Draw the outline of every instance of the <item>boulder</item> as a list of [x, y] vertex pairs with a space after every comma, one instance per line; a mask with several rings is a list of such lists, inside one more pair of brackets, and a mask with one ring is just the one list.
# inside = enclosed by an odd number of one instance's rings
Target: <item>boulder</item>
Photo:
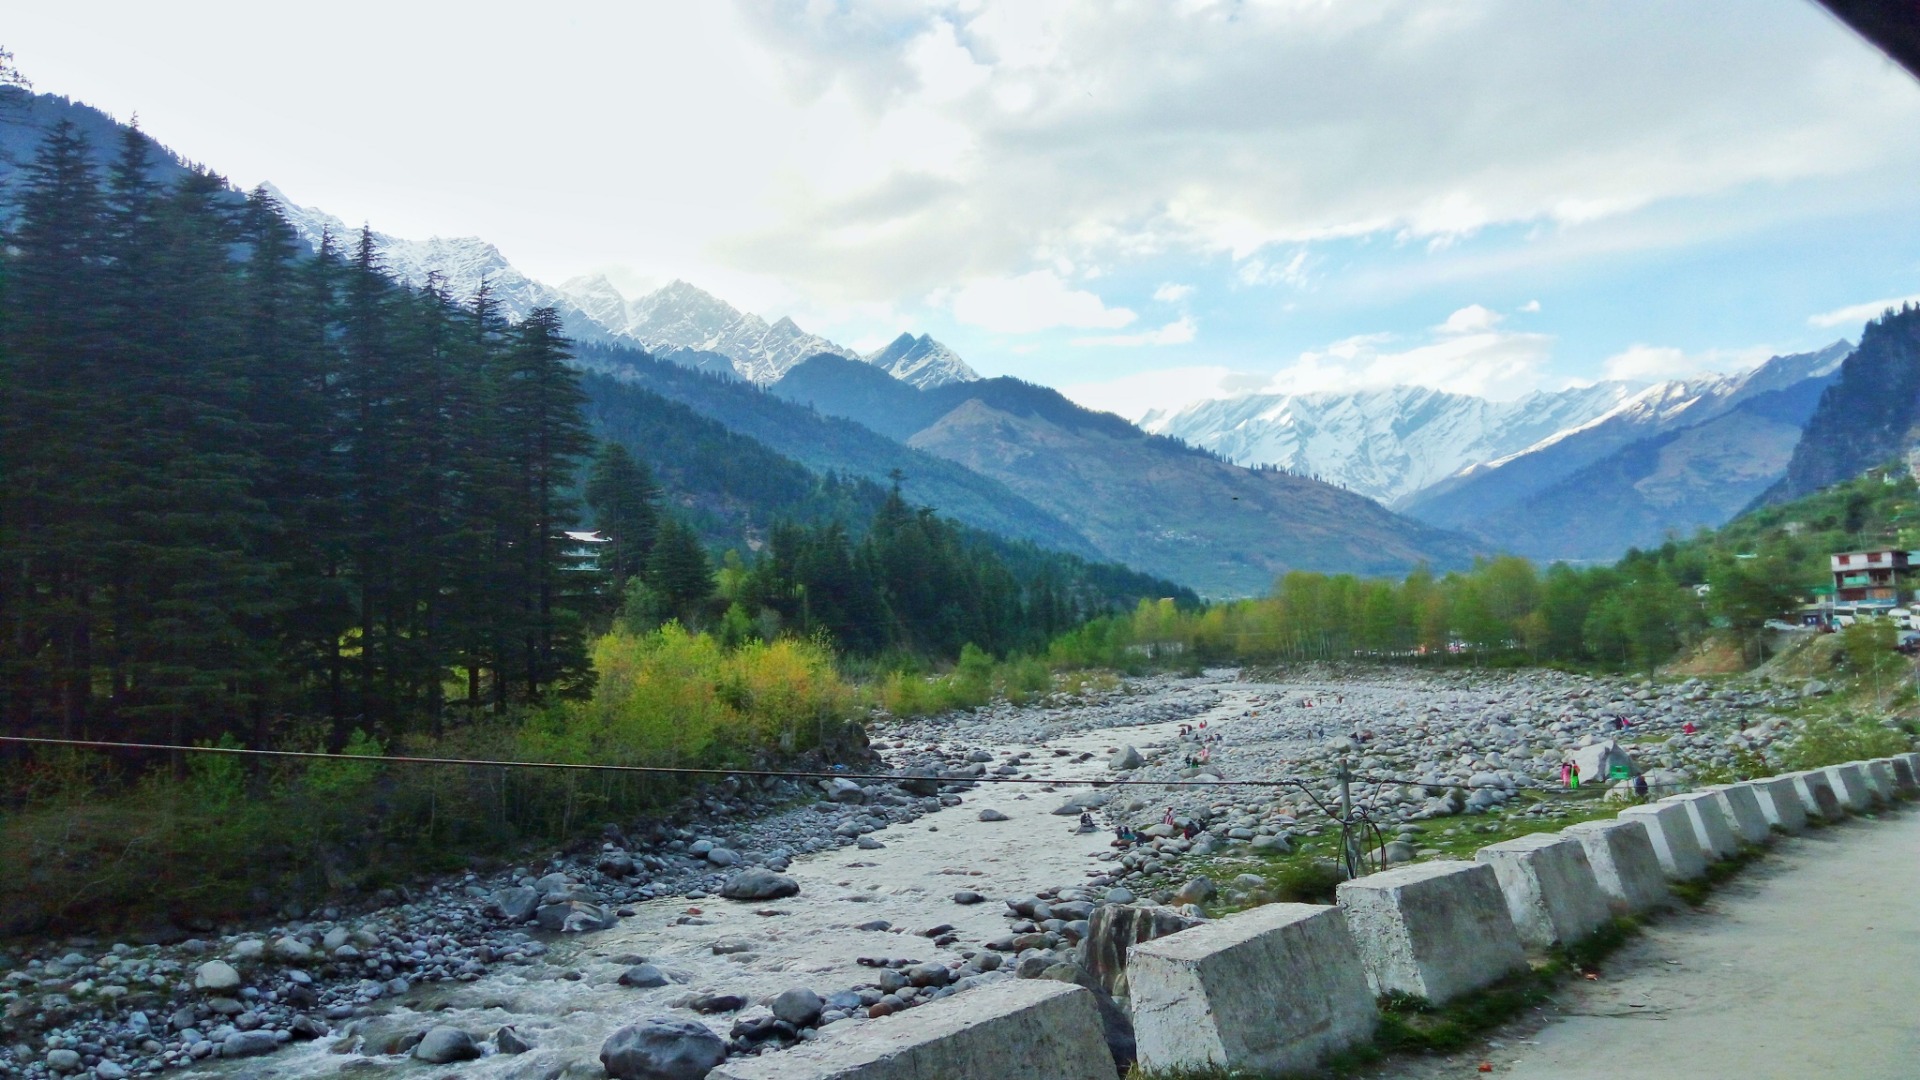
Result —
[[654, 988], [667, 985], [669, 980], [661, 970], [652, 964], [642, 963], [627, 968], [618, 979], [619, 985], [642, 989]]
[[515, 1055], [528, 1052], [533, 1049], [533, 1045], [517, 1032], [514, 1026], [503, 1026], [496, 1033], [494, 1042], [500, 1055]]
[[618, 1029], [604, 1041], [599, 1058], [611, 1080], [701, 1080], [727, 1057], [727, 1043], [705, 1026], [695, 1021], [662, 1016]]
[[1611, 778], [1616, 768], [1624, 769], [1630, 777], [1634, 769], [1631, 757], [1613, 740], [1605, 740], [1573, 751], [1572, 758], [1580, 784], [1585, 785], [1606, 781]]
[[[511, 924], [523, 923], [533, 918], [539, 904], [541, 894], [533, 888], [522, 886], [513, 886], [496, 890], [490, 898], [490, 906], [505, 921]], [[346, 934], [337, 930], [328, 934], [326, 941], [330, 951], [346, 944]], [[341, 936], [340, 942], [334, 942], [335, 933]]]
[[939, 795], [942, 779], [938, 771], [929, 767], [919, 767], [909, 770], [897, 781], [902, 790], [914, 795], [926, 797]]
[[200, 965], [195, 969], [194, 984], [196, 989], [213, 993], [221, 993], [236, 990], [241, 984], [241, 978], [238, 972], [232, 965], [220, 960], [211, 960]]
[[1169, 907], [1109, 904], [1095, 910], [1089, 919], [1088, 933], [1077, 950], [1081, 965], [1101, 990], [1116, 997], [1126, 997], [1128, 992], [1125, 970], [1128, 951], [1136, 944], [1161, 938], [1202, 925], [1202, 920], [1187, 917]]
[[255, 1030], [251, 1031], [237, 1031], [227, 1036], [219, 1046], [223, 1058], [243, 1058], [263, 1055], [277, 1050], [282, 1043], [272, 1031]]
[[794, 879], [763, 868], [752, 868], [730, 876], [722, 888], [722, 896], [728, 899], [750, 901], [782, 898], [797, 895], [800, 891], [800, 885]]
[[1129, 745], [1116, 752], [1109, 761], [1109, 768], [1118, 771], [1123, 771], [1141, 768], [1145, 763], [1144, 759], [1137, 749]]
[[482, 1057], [482, 1050], [465, 1030], [456, 1027], [441, 1025], [428, 1029], [413, 1050], [412, 1055], [415, 1059], [434, 1064], [444, 1064], [475, 1059]]
[[978, 815], [978, 820], [982, 822], [1003, 822], [1009, 820], [1008, 816], [997, 810], [989, 808], [980, 811]]
[[778, 994], [768, 1006], [775, 1017], [798, 1028], [812, 1027], [817, 1023], [824, 1009], [824, 1003], [818, 994], [808, 988], [793, 988]]
[[828, 801], [837, 803], [856, 804], [864, 803], [866, 799], [865, 792], [859, 784], [843, 778], [835, 778], [820, 782]]
[[610, 928], [617, 923], [617, 918], [611, 911], [598, 905], [576, 900], [570, 900], [563, 903], [544, 905], [536, 910], [535, 919], [542, 929], [555, 932], [578, 933], [591, 932]]

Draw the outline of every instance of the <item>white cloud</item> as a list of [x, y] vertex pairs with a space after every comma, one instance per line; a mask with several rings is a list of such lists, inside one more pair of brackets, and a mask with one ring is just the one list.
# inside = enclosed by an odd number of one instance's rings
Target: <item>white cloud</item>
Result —
[[[1775, 5], [1762, 16], [1636, 0], [1587, 7], [1512, 0], [1122, 6], [1015, 0], [847, 5], [744, 0], [749, 35], [785, 72], [789, 106], [822, 117], [805, 157], [846, 163], [824, 184], [801, 161], [781, 157], [782, 221], [728, 238], [727, 255], [848, 289], [923, 293], [952, 281], [1014, 274], [1046, 254], [1097, 265], [1151, 253], [1227, 254], [1247, 282], [1299, 284], [1309, 267], [1303, 246], [1327, 238], [1378, 235], [1436, 248], [1500, 225], [1570, 226], [1617, 218], [1645, 207], [1822, 177], [1894, 174], [1920, 160], [1920, 145], [1883, 136], [1920, 123], [1920, 101], [1909, 80], [1810, 5]], [[894, 132], [928, 134], [921, 144], [883, 145], [871, 137], [898, 117]], [[1742, 34], [1725, 34], [1727, 18], [1741, 18]]]
[[1907, 304], [1920, 302], [1920, 293], [1847, 306], [1811, 316], [1807, 320], [1809, 325], [1819, 328], [1862, 325], [1877, 318], [1890, 308], [1897, 309]]
[[1168, 282], [1160, 285], [1152, 295], [1153, 300], [1165, 303], [1180, 303], [1190, 298], [1195, 293], [1195, 287], [1191, 285]]
[[999, 333], [1022, 334], [1060, 327], [1114, 329], [1130, 325], [1138, 316], [1127, 308], [1110, 308], [1093, 292], [1072, 288], [1051, 271], [1035, 271], [1017, 277], [980, 280], [963, 287], [951, 297], [951, 307], [956, 320]]
[[1132, 334], [1083, 337], [1073, 339], [1072, 344], [1076, 346], [1112, 346], [1131, 347], [1177, 345], [1190, 343], [1196, 337], [1197, 327], [1191, 317], [1185, 316], [1154, 330]]
[[1542, 309], [1539, 301], [1536, 299], [1529, 301], [1518, 309], [1519, 312], [1526, 313], [1537, 313]]
[[1305, 352], [1294, 363], [1276, 373], [1266, 387], [1268, 392], [1291, 393], [1377, 389], [1400, 385], [1413, 385], [1499, 400], [1516, 398], [1542, 385], [1544, 364], [1551, 358], [1552, 337], [1542, 334], [1488, 331], [1476, 333], [1449, 333], [1423, 344], [1393, 352], [1380, 347], [1392, 339], [1385, 335], [1370, 335], [1342, 340], [1324, 349]]
[[1284, 284], [1297, 288], [1304, 288], [1309, 284], [1311, 267], [1309, 253], [1305, 247], [1301, 247], [1284, 261], [1272, 262], [1261, 256], [1251, 255], [1241, 260], [1235, 273], [1242, 283], [1250, 286]]
[[1477, 303], [1456, 310], [1435, 330], [1444, 334], [1461, 334], [1484, 333], [1493, 329], [1505, 317]]
[[1766, 346], [1757, 346], [1741, 349], [1719, 349], [1693, 353], [1672, 347], [1635, 344], [1603, 361], [1602, 379], [1631, 382], [1654, 382], [1692, 377], [1707, 373], [1722, 373], [1746, 370], [1756, 366], [1774, 355], [1774, 351]]
[[1264, 381], [1264, 377], [1235, 371], [1221, 366], [1191, 366], [1152, 370], [1100, 381], [1067, 385], [1059, 388], [1064, 395], [1087, 408], [1115, 413], [1137, 422], [1153, 413], [1170, 414], [1191, 403], [1205, 399], [1230, 397], [1256, 387]]

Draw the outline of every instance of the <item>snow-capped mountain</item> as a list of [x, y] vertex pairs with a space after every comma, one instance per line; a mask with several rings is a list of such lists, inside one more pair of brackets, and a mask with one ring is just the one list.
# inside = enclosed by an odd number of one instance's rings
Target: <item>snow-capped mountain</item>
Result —
[[1784, 473], [1810, 415], [1853, 347], [1841, 341], [1816, 352], [1775, 357], [1752, 371], [1671, 381], [1644, 388], [1597, 418], [1552, 434], [1519, 452], [1478, 463], [1400, 500], [1397, 509], [1433, 524], [1475, 533], [1518, 553], [1541, 558], [1610, 559], [1629, 546], [1660, 542], [1664, 536], [1722, 524]]
[[[435, 237], [424, 241], [409, 240], [374, 231], [375, 249], [388, 272], [412, 286], [422, 286], [432, 274], [452, 296], [460, 300], [477, 294], [483, 283], [500, 303], [503, 316], [518, 320], [537, 307], [549, 306], [558, 309], [568, 334], [577, 338], [602, 339], [613, 337], [606, 324], [564, 294], [519, 272], [494, 245], [476, 237], [448, 238]], [[324, 237], [330, 237], [337, 251], [352, 253], [359, 241], [360, 229], [322, 211], [296, 204], [269, 183], [266, 190], [281, 204], [283, 215], [303, 241], [318, 249]]]
[[868, 362], [920, 388], [980, 378], [958, 356], [930, 338], [904, 334], [888, 347], [868, 356], [801, 329], [790, 317], [769, 324], [682, 280], [629, 301], [604, 276], [570, 279], [560, 290], [611, 331], [638, 341], [651, 350], [665, 354], [679, 349], [728, 356], [741, 376], [763, 385], [772, 384], [809, 357], [824, 354]]
[[[485, 283], [509, 318], [520, 318], [538, 306], [556, 307], [569, 334], [577, 339], [633, 342], [668, 358], [697, 357], [702, 362], [724, 356], [742, 377], [763, 385], [770, 384], [807, 358], [824, 353], [870, 362], [921, 388], [980, 378], [958, 356], [930, 338], [906, 335], [871, 357], [805, 331], [785, 316], [771, 324], [681, 280], [630, 301], [604, 276], [574, 278], [557, 289], [529, 277], [514, 267], [494, 245], [476, 237], [407, 240], [375, 231], [375, 246], [388, 272], [412, 285], [424, 285], [433, 274], [454, 297], [470, 297]], [[268, 184], [290, 224], [305, 242], [317, 249], [328, 235], [343, 253], [357, 244], [360, 230], [323, 211], [299, 205]]]
[[981, 377], [950, 349], [924, 334], [916, 338], [906, 332], [884, 347], [862, 358], [867, 362], [884, 370], [896, 378], [922, 389], [927, 389], [952, 383], [976, 381]]
[[1174, 413], [1148, 413], [1140, 426], [1214, 451], [1240, 465], [1273, 465], [1335, 483], [1388, 505], [1476, 463], [1517, 453], [1557, 433], [1607, 414], [1633, 395], [1631, 384], [1613, 382], [1554, 392], [1538, 392], [1514, 401], [1500, 402], [1410, 385], [1372, 391], [1250, 395], [1196, 403]]

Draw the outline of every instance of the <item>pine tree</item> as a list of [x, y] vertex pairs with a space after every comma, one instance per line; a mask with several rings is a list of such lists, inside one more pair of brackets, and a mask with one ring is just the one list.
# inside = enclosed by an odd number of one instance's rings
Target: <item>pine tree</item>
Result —
[[659, 487], [647, 466], [617, 442], [602, 442], [588, 475], [584, 495], [594, 514], [595, 525], [610, 540], [598, 562], [607, 577], [610, 591], [617, 596], [624, 593], [626, 582], [644, 571], [659, 525]]

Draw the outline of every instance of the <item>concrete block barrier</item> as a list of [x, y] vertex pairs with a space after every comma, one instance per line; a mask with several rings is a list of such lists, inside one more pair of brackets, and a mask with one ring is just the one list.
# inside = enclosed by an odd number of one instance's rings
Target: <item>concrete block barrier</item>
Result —
[[1895, 760], [1904, 761], [1915, 780], [1916, 788], [1920, 788], [1920, 752], [1911, 752], [1895, 755]]
[[1525, 965], [1524, 953], [1493, 869], [1481, 864], [1444, 860], [1398, 868], [1341, 883], [1335, 891], [1375, 993], [1402, 992], [1439, 1004], [1497, 981]]
[[1850, 813], [1860, 813], [1872, 810], [1875, 800], [1864, 771], [1857, 762], [1827, 767], [1819, 770], [1826, 778], [1841, 806]]
[[1379, 1018], [1361, 959], [1343, 913], [1337, 907], [1297, 904], [1271, 904], [1131, 948], [1127, 959], [1138, 1062], [1148, 1070], [1219, 1068], [1265, 1075], [1302, 1073], [1316, 1067], [1329, 1055], [1370, 1039]]
[[1878, 804], [1890, 805], [1895, 801], [1898, 795], [1891, 761], [1886, 759], [1876, 759], [1867, 761], [1857, 762], [1866, 777], [1869, 788]]
[[1711, 786], [1707, 789], [1737, 839], [1742, 843], [1752, 845], [1763, 844], [1770, 839], [1771, 825], [1760, 805], [1757, 793], [1750, 783]]
[[727, 1061], [707, 1074], [707, 1080], [924, 1080], [935, 1077], [975, 1080], [1029, 1080], [1038, 1076], [1066, 1080], [1112, 1080], [1115, 1070], [1092, 993], [1075, 985], [1047, 980], [1006, 980], [844, 1030], [826, 1029], [820, 1038], [779, 1054]]
[[1838, 821], [1846, 816], [1846, 810], [1825, 772], [1818, 769], [1788, 774], [1807, 814], [1829, 823]]
[[1791, 776], [1776, 776], [1751, 782], [1761, 809], [1770, 826], [1792, 834], [1804, 832], [1807, 826], [1807, 810]]
[[1582, 845], [1599, 889], [1608, 898], [1610, 910], [1617, 914], [1636, 915], [1668, 904], [1672, 900], [1667, 880], [1646, 828], [1637, 821], [1613, 819], [1577, 823], [1562, 830], [1562, 835], [1575, 839]]
[[1697, 842], [1708, 861], [1721, 861], [1738, 853], [1739, 843], [1726, 816], [1711, 792], [1697, 791], [1671, 796], [1664, 801], [1683, 806]]
[[1510, 915], [1523, 943], [1542, 949], [1576, 942], [1600, 927], [1610, 916], [1606, 893], [1602, 891], [1582, 843], [1578, 839], [1551, 833], [1537, 833], [1490, 845], [1477, 851], [1475, 861], [1493, 868]]
[[1895, 791], [1899, 797], [1910, 799], [1920, 793], [1920, 777], [1916, 777], [1912, 764], [1906, 755], [1896, 755], [1886, 759], [1892, 771]]
[[1620, 813], [1619, 819], [1640, 823], [1646, 830], [1660, 864], [1667, 877], [1674, 880], [1693, 880], [1705, 875], [1706, 861], [1685, 806], [1674, 802], [1660, 802], [1627, 808]]

